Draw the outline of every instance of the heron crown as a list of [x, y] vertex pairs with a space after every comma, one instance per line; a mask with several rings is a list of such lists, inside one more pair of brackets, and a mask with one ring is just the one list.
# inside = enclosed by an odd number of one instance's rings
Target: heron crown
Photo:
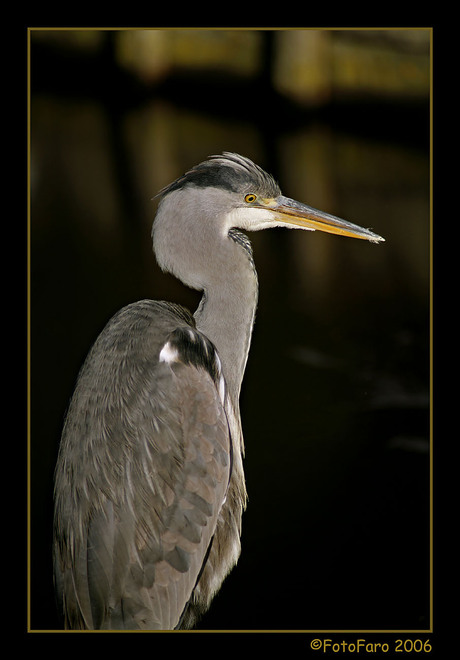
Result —
[[235, 193], [256, 193], [267, 198], [277, 197], [281, 192], [277, 183], [273, 177], [248, 158], [235, 153], [225, 152], [221, 155], [213, 155], [187, 172], [172, 183], [161, 190], [159, 194], [163, 196], [187, 186], [218, 188]]

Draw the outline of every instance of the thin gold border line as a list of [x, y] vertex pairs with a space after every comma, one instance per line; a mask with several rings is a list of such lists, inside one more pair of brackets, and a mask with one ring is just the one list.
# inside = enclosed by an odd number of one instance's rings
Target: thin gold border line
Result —
[[[29, 27], [27, 29], [27, 348], [27, 523], [27, 632], [34, 632], [188, 632], [240, 632], [309, 633], [395, 633], [399, 634], [410, 633], [432, 633], [434, 626], [434, 557], [433, 528], [434, 524], [433, 431], [433, 306], [434, 299], [433, 286], [433, 27], [346, 27], [195, 27], [191, 28], [155, 27]], [[429, 474], [430, 502], [429, 520], [430, 532], [430, 566], [429, 570], [430, 592], [430, 620], [428, 629], [388, 630], [329, 630], [230, 630], [152, 631], [84, 631], [31, 629], [31, 573], [30, 569], [31, 553], [31, 340], [31, 181], [31, 159], [30, 154], [31, 132], [31, 93], [30, 89], [31, 69], [31, 31], [114, 31], [137, 30], [182, 30], [248, 30], [257, 31], [327, 30], [331, 31], [350, 30], [428, 30], [430, 34], [430, 198], [430, 315], [429, 325], [430, 337], [430, 431], [430, 470]]]
[[434, 414], [433, 405], [433, 370], [434, 366], [433, 355], [433, 331], [434, 327], [433, 318], [433, 303], [434, 299], [433, 284], [433, 171], [433, 28], [430, 31], [430, 299], [429, 303], [430, 307], [430, 326], [429, 330], [430, 338], [430, 435], [430, 546], [430, 630], [433, 631], [434, 608], [434, 544], [433, 537], [434, 533], [433, 529], [434, 521], [434, 494], [433, 471], [434, 455], [433, 418]]
[[30, 573], [31, 551], [31, 497], [30, 492], [31, 470], [31, 394], [30, 372], [31, 352], [31, 330], [30, 326], [31, 322], [30, 316], [31, 300], [31, 289], [30, 285], [31, 281], [30, 272], [31, 248], [30, 195], [30, 121], [31, 117], [30, 106], [30, 31], [30, 27], [27, 31], [27, 579], [27, 628], [30, 632], [31, 614], [31, 577]]
[[141, 630], [117, 629], [103, 630], [99, 629], [95, 630], [44, 629], [38, 629], [29, 631], [35, 633], [94, 634], [132, 633], [143, 634], [187, 634], [226, 633], [244, 633], [253, 634], [262, 633], [285, 634], [380, 634], [384, 635], [389, 634], [401, 635], [410, 634], [430, 634], [433, 632], [428, 629], [398, 629], [394, 630], [380, 629], [276, 629], [210, 629], [198, 630], [194, 629], [186, 630]]
[[313, 27], [309, 26], [261, 27], [253, 26], [255, 27], [213, 26], [205, 27], [201, 26], [191, 27], [150, 26], [132, 27], [43, 27], [32, 27], [27, 30], [34, 31], [98, 31], [102, 32], [111, 31], [158, 31], [162, 30], [167, 31], [270, 31], [417, 31], [426, 30], [432, 33], [433, 28], [429, 26], [421, 27], [364, 27], [360, 26], [350, 27], [335, 27], [319, 26]]

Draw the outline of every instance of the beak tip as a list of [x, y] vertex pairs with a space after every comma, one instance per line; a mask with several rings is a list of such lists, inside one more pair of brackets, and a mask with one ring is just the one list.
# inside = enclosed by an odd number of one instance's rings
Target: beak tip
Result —
[[370, 236], [369, 241], [373, 243], [378, 244], [382, 242], [385, 242], [385, 238], [382, 237], [378, 235], [375, 235], [371, 237]]

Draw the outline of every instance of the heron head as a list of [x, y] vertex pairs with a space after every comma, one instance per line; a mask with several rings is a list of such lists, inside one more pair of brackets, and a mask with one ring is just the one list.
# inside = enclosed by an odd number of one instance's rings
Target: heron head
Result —
[[222, 270], [222, 262], [220, 258], [222, 244], [231, 245], [227, 240], [230, 230], [256, 231], [276, 227], [315, 230], [363, 239], [376, 243], [385, 240], [371, 231], [283, 196], [279, 187], [273, 177], [247, 158], [233, 153], [225, 152], [219, 156], [213, 156], [196, 166], [165, 188], [160, 191], [161, 200], [152, 230], [154, 251], [161, 269], [171, 273], [193, 288], [204, 288], [211, 274], [214, 280]]
[[189, 171], [161, 191], [160, 195], [164, 198], [176, 191], [183, 191], [183, 201], [195, 205], [195, 211], [219, 220], [225, 231], [233, 227], [251, 231], [256, 231], [273, 227], [284, 227], [324, 232], [362, 239], [377, 243], [385, 239], [367, 229], [284, 196], [274, 178], [249, 159], [234, 153], [224, 152], [223, 155], [212, 156]]

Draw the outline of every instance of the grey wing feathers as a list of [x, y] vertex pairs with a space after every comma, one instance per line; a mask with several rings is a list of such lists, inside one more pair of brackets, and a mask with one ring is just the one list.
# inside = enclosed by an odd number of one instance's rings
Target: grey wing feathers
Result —
[[[65, 425], [56, 475], [55, 508], [55, 581], [68, 628], [142, 629], [171, 629], [176, 627], [192, 593], [214, 534], [220, 510], [226, 496], [231, 470], [231, 443], [219, 379], [219, 362], [212, 346], [193, 327], [191, 318], [169, 306], [143, 301], [118, 314], [98, 339], [81, 372]], [[168, 342], [173, 349], [167, 353], [168, 360], [158, 359], [162, 349]]]

